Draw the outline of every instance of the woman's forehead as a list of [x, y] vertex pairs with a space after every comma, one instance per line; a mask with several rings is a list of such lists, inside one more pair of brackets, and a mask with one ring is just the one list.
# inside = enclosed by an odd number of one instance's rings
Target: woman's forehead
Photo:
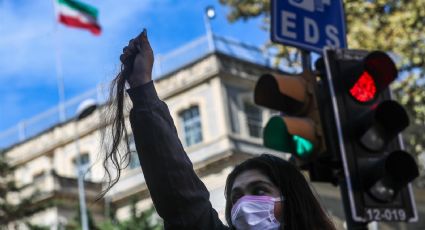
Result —
[[257, 169], [250, 169], [242, 172], [237, 176], [236, 177], [234, 181], [232, 186], [232, 190], [235, 188], [244, 188], [248, 185], [253, 182], [262, 181], [272, 184], [273, 184], [269, 177], [267, 176], [259, 170]]

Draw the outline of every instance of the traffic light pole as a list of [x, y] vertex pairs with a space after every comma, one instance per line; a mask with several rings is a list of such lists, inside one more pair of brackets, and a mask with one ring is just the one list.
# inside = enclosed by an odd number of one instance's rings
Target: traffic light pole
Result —
[[301, 50], [302, 56], [302, 65], [303, 71], [311, 71], [311, 61], [310, 52], [305, 50]]
[[339, 183], [341, 193], [341, 197], [343, 202], [343, 206], [346, 220], [347, 230], [368, 230], [368, 223], [364, 223], [354, 222], [351, 211], [350, 206], [348, 194], [348, 187], [347, 189], [345, 178]]
[[389, 221], [409, 222], [417, 220], [417, 213], [410, 190], [409, 183], [419, 175], [418, 168], [413, 156], [403, 150], [399, 140], [400, 134], [409, 124], [408, 116], [404, 108], [391, 98], [389, 84], [397, 78], [398, 72], [394, 62], [385, 52], [341, 49], [324, 49], [324, 58], [326, 73], [326, 78], [334, 114], [335, 126], [334, 132], [326, 132], [327, 140], [338, 138], [338, 148], [330, 148], [334, 155], [339, 156], [344, 175], [339, 181], [346, 219], [347, 229], [352, 230], [363, 230], [368, 229], [368, 223], [374, 221], [378, 222]]
[[[343, 207], [345, 215], [346, 225], [347, 230], [368, 230], [368, 222], [358, 222], [354, 221], [350, 203], [348, 186], [347, 185], [348, 182], [346, 177], [344, 176], [338, 180], [338, 184], [340, 188], [341, 198], [343, 203]], [[341, 170], [343, 170], [342, 167]]]
[[[341, 197], [343, 202], [343, 206], [346, 219], [347, 229], [348, 230], [368, 230], [368, 223], [362, 223], [356, 222], [352, 219], [352, 215], [350, 207], [349, 199], [348, 194], [348, 188], [347, 188], [345, 179], [341, 180], [339, 184], [341, 193]], [[302, 67], [304, 71], [311, 71], [311, 61], [310, 52], [303, 50], [302, 51]]]
[[[341, 192], [341, 195], [343, 203], [345, 216], [346, 218], [347, 230], [368, 230], [367, 223], [362, 223], [354, 222], [352, 219], [348, 195], [348, 192], [345, 179], [339, 183]], [[304, 71], [311, 71], [311, 61], [310, 52], [303, 50], [301, 50], [302, 54], [302, 67]]]

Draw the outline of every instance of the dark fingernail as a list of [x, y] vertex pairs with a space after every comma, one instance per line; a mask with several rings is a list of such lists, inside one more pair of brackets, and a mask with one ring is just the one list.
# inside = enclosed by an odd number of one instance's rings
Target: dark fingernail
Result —
[[145, 27], [143, 30], [143, 35], [146, 36], [147, 36], [147, 31]]

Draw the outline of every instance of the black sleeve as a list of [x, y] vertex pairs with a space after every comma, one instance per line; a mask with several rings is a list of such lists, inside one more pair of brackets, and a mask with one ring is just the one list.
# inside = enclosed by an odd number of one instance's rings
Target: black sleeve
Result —
[[158, 98], [152, 81], [141, 86], [127, 90], [133, 103], [133, 108], [130, 113], [130, 120], [139, 158], [146, 182], [156, 209], [158, 213], [164, 220], [165, 229], [200, 229], [204, 230], [213, 229], [227, 229], [219, 219], [217, 213], [212, 207], [209, 201], [209, 193], [205, 186], [195, 173], [192, 164], [184, 150], [178, 138], [176, 129], [166, 104]]

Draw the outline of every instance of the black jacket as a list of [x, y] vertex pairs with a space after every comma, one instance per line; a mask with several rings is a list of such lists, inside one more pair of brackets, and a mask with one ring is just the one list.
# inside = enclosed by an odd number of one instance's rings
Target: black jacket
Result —
[[158, 213], [164, 220], [165, 229], [192, 229], [213, 230], [230, 229], [219, 220], [217, 212], [213, 209], [209, 199], [209, 193], [206, 187], [194, 172], [192, 164], [185, 151], [178, 137], [177, 132], [167, 106], [164, 102], [159, 99], [156, 92], [152, 81], [141, 86], [127, 90], [133, 103], [133, 107], [130, 113], [130, 120], [137, 150], [139, 158], [146, 182], [156, 209]]

